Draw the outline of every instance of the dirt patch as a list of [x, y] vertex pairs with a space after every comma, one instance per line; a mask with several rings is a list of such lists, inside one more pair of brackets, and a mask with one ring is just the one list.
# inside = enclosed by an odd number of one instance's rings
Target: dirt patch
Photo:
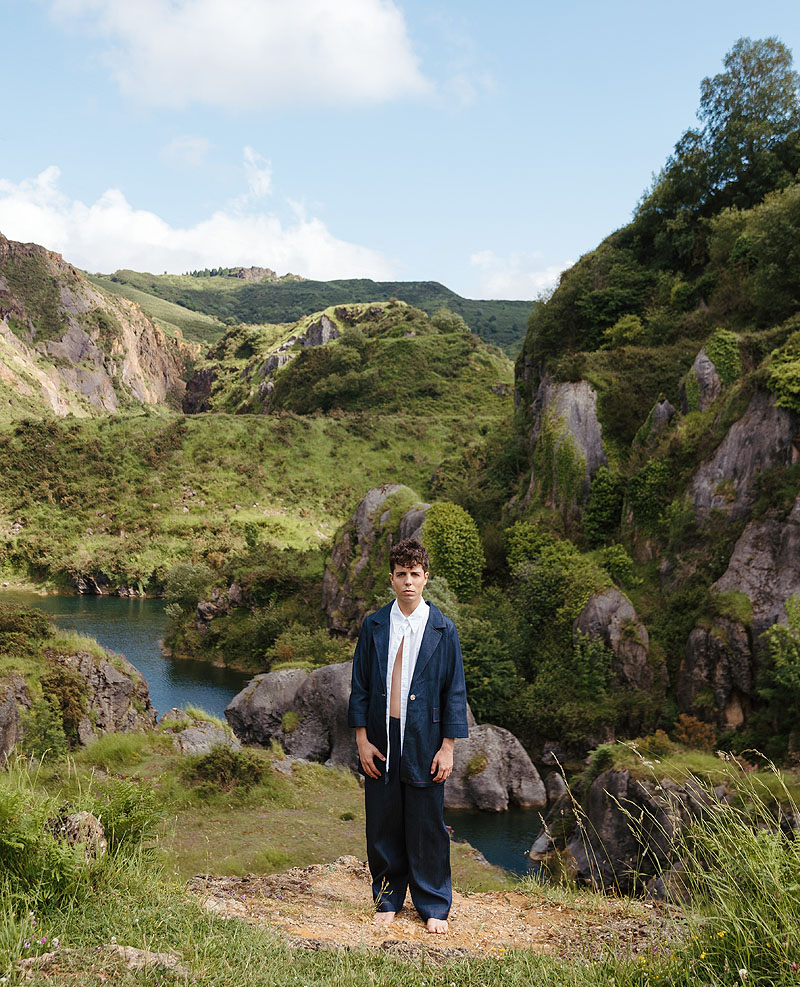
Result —
[[547, 900], [547, 894], [524, 890], [491, 891], [467, 895], [454, 891], [449, 933], [445, 936], [431, 936], [408, 898], [403, 909], [389, 926], [374, 926], [369, 873], [365, 864], [353, 856], [343, 856], [331, 864], [292, 869], [284, 873], [265, 876], [247, 875], [243, 878], [203, 876], [195, 877], [190, 888], [201, 898], [204, 907], [213, 913], [271, 927], [283, 933], [290, 946], [309, 949], [361, 947], [387, 951], [410, 958], [424, 951], [428, 957], [446, 959], [460, 956], [499, 955], [510, 949], [528, 949], [540, 953], [596, 955], [605, 948], [634, 955], [665, 941], [665, 916], [650, 906], [601, 899], [597, 907], [574, 908]]

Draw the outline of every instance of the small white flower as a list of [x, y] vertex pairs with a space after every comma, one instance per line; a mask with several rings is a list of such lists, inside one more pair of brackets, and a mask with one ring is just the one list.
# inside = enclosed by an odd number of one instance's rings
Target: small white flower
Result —
[[116, 944], [117, 940], [115, 935], [114, 937], [113, 934], [110, 938], [110, 942], [113, 944]]
[[748, 972], [746, 968], [741, 968], [737, 971], [739, 975], [742, 980], [746, 979]]

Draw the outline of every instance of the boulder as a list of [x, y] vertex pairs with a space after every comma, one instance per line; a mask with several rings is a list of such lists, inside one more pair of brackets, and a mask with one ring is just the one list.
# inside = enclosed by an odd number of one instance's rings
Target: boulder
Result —
[[[682, 410], [684, 414], [698, 410], [703, 411], [710, 407], [722, 391], [722, 382], [711, 359], [706, 354], [705, 349], [701, 349], [697, 355], [689, 372], [681, 387], [681, 398]], [[696, 406], [692, 394], [693, 390], [697, 391]]]
[[0, 681], [0, 764], [20, 739], [23, 735], [21, 716], [21, 711], [31, 709], [31, 700], [27, 687], [22, 677], [16, 673]]
[[300, 337], [300, 342], [303, 347], [314, 347], [323, 345], [337, 338], [340, 334], [337, 326], [327, 315], [323, 314], [318, 321], [311, 325], [304, 335]]
[[49, 830], [57, 837], [71, 846], [83, 846], [86, 862], [92, 862], [98, 860], [105, 856], [108, 846], [104, 828], [99, 818], [89, 811], [79, 811], [63, 816], [49, 820], [47, 825]]
[[590, 597], [584, 608], [573, 623], [573, 635], [580, 633], [591, 638], [599, 637], [614, 654], [613, 671], [618, 680], [639, 689], [649, 689], [653, 684], [653, 671], [649, 662], [649, 636], [646, 628], [638, 619], [635, 611], [629, 600], [614, 586]]
[[[235, 734], [244, 742], [267, 746], [277, 740], [291, 759], [307, 759], [358, 771], [358, 760], [354, 731], [346, 725], [352, 672], [352, 661], [320, 667], [310, 672], [301, 669], [277, 671], [256, 676], [231, 702], [224, 713]], [[543, 806], [546, 802], [545, 790], [537, 772], [519, 741], [508, 731], [492, 725], [470, 725], [470, 739], [456, 739], [453, 772], [445, 787], [445, 806], [501, 811], [510, 805]]]
[[128, 732], [149, 729], [155, 725], [156, 715], [151, 703], [147, 683], [142, 674], [121, 656], [115, 655], [107, 659], [84, 652], [68, 655], [57, 654], [51, 651], [45, 651], [45, 658], [56, 664], [62, 664], [78, 673], [84, 679], [87, 688], [86, 711], [78, 726], [78, 739], [83, 744], [88, 744], [96, 734], [112, 732]]
[[[369, 490], [358, 506], [353, 516], [336, 534], [332, 551], [323, 576], [322, 600], [330, 629], [355, 639], [366, 614], [372, 607], [377, 590], [388, 585], [388, 556], [391, 545], [405, 537], [419, 537], [429, 503], [421, 503], [414, 492], [401, 484], [386, 484]], [[398, 506], [406, 510], [394, 510]]]
[[581, 808], [577, 810], [567, 794], [554, 804], [529, 854], [532, 860], [546, 865], [554, 855], [566, 852], [572, 861], [570, 868], [580, 882], [598, 888], [626, 894], [643, 892], [653, 880], [676, 866], [676, 837], [688, 823], [706, 813], [719, 797], [725, 797], [724, 789], [717, 795], [706, 791], [694, 782], [678, 785], [666, 779], [636, 780], [627, 770], [607, 769], [591, 782]]
[[525, 807], [543, 807], [547, 801], [545, 788], [537, 771], [519, 740], [507, 730], [490, 724], [483, 724], [470, 729], [470, 737], [457, 739], [455, 744], [453, 773], [445, 785], [445, 805], [450, 808], [472, 808], [494, 812], [506, 810], [510, 804]]
[[720, 511], [735, 519], [746, 517], [752, 508], [756, 490], [755, 482], [759, 472], [771, 467], [792, 465], [796, 457], [795, 440], [800, 432], [800, 417], [789, 410], [776, 407], [774, 395], [759, 390], [754, 395], [744, 415], [732, 425], [710, 460], [701, 464], [695, 473], [688, 491], [696, 519], [702, 524], [713, 510]]
[[700, 710], [696, 708], [698, 698], [704, 698], [711, 692], [717, 708], [720, 725], [730, 729], [737, 728], [742, 724], [749, 709], [753, 691], [753, 659], [751, 646], [747, 630], [739, 621], [718, 617], [710, 628], [696, 626], [689, 634], [675, 692], [679, 706], [683, 711], [708, 713], [707, 699]]
[[713, 592], [740, 591], [748, 596], [752, 606], [753, 633], [755, 638], [775, 622], [786, 623], [785, 601], [800, 590], [800, 495], [785, 520], [774, 516], [749, 522], [736, 543], [727, 570], [711, 587]]

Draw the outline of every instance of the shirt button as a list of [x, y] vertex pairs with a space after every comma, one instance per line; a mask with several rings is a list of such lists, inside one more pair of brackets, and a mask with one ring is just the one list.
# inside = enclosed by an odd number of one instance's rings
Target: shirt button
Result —
[[413, 694], [408, 698], [412, 701], [414, 701], [416, 698], [417, 697]]

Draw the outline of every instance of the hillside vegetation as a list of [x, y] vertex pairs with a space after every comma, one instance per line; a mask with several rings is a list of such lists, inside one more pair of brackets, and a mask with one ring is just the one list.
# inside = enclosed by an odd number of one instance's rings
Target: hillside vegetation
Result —
[[181, 325], [187, 338], [203, 342], [209, 341], [211, 337], [204, 327], [192, 325], [189, 316], [180, 317], [159, 308], [159, 299], [223, 321], [250, 324], [295, 322], [303, 317], [332, 306], [371, 302], [386, 302], [396, 298], [431, 314], [443, 307], [461, 315], [472, 331], [485, 341], [499, 346], [510, 355], [516, 355], [523, 337], [532, 302], [522, 301], [465, 299], [437, 282], [377, 282], [367, 279], [338, 280], [323, 282], [286, 277], [253, 283], [234, 276], [153, 275], [121, 269], [110, 275], [93, 275], [95, 283], [126, 293], [133, 288], [137, 293], [129, 295], [149, 314]]

